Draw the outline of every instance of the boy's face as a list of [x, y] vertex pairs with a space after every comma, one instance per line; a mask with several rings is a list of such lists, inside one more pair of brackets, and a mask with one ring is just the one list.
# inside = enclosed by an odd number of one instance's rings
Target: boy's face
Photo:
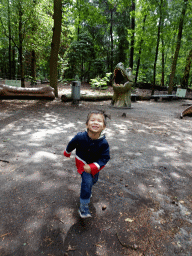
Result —
[[88, 124], [86, 126], [88, 130], [94, 133], [98, 133], [99, 134], [105, 129], [104, 118], [102, 114], [91, 114], [90, 118], [89, 119]]

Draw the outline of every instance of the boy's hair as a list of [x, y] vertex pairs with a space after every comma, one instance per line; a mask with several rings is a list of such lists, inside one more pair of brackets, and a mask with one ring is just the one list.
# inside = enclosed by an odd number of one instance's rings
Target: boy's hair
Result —
[[106, 121], [107, 118], [111, 119], [111, 116], [105, 113], [105, 111], [101, 110], [92, 110], [94, 111], [90, 111], [87, 116], [86, 125], [87, 125], [92, 114], [101, 114], [103, 116], [104, 120], [104, 124], [106, 127], [107, 122]]

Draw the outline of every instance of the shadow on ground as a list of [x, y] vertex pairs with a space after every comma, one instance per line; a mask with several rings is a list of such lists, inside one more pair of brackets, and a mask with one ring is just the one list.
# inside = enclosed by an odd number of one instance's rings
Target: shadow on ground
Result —
[[[183, 102], [167, 102], [162, 103], [146, 102], [139, 102], [132, 104], [132, 109], [123, 110], [110, 108], [109, 102], [95, 103], [83, 102], [81, 106], [77, 107], [56, 100], [51, 102], [45, 101], [14, 101], [1, 101], [1, 140], [0, 167], [1, 178], [0, 215], [0, 255], [4, 256], [41, 255], [84, 255], [118, 255], [192, 255], [191, 215], [192, 193], [191, 187], [192, 163], [191, 165], [192, 129], [191, 119], [187, 117], [183, 121], [178, 118], [181, 111]], [[100, 174], [100, 178], [93, 190], [93, 196], [90, 206], [92, 214], [92, 219], [81, 220], [77, 212], [79, 205], [79, 193], [81, 180], [76, 171], [74, 160], [74, 152], [71, 159], [63, 158], [63, 152], [68, 142], [77, 132], [85, 129], [85, 122], [88, 111], [95, 108], [105, 109], [111, 114], [112, 118], [109, 122], [106, 132], [111, 151], [111, 159], [108, 165]]]

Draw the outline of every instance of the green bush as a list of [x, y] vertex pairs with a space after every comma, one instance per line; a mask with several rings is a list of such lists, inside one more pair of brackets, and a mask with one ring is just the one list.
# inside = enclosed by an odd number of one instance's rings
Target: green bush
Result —
[[98, 75], [96, 78], [92, 79], [90, 79], [91, 81], [90, 83], [92, 88], [102, 89], [106, 89], [108, 88], [107, 83], [108, 82], [110, 81], [110, 77], [112, 73], [106, 73], [106, 76], [102, 78], [101, 79]]

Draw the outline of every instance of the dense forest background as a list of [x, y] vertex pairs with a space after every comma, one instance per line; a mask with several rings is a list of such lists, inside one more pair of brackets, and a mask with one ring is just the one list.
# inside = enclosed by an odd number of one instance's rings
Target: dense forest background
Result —
[[[115, 65], [119, 62], [123, 62], [126, 67], [131, 67], [136, 83], [150, 83], [153, 89], [154, 85], [167, 86], [170, 93], [175, 85], [179, 85], [183, 88], [192, 87], [192, 76], [190, 70], [192, 58], [192, 2], [187, 0], [73, 0], [69, 1], [53, 0], [0, 0], [0, 78], [7, 79], [20, 79], [24, 87], [24, 80], [30, 80], [32, 84], [39, 80], [51, 80], [56, 69], [57, 80], [67, 81], [79, 78], [82, 82], [88, 82], [97, 76], [104, 77], [107, 72], [113, 72]], [[51, 85], [55, 86], [52, 80]]]

